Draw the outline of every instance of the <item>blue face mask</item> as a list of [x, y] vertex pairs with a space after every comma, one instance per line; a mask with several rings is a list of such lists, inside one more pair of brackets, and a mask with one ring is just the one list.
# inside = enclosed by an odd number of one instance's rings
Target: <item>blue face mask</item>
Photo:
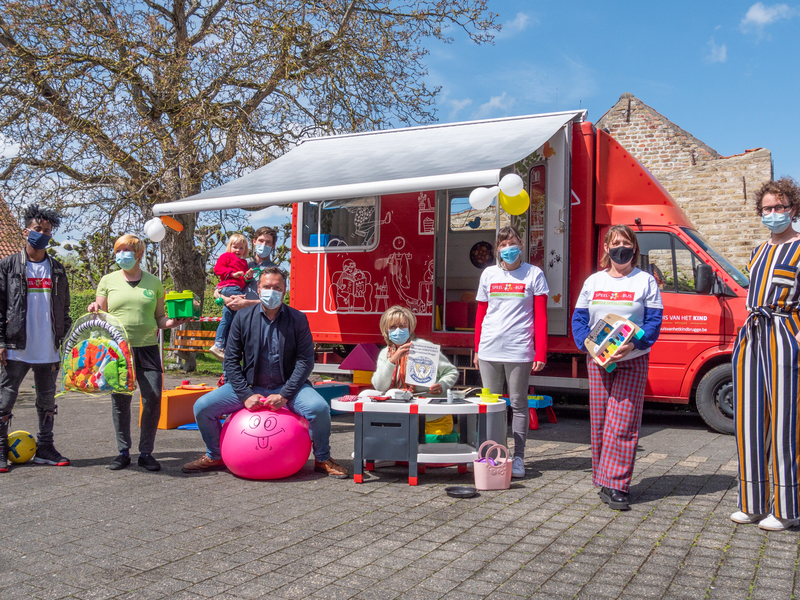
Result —
[[409, 337], [409, 328], [398, 328], [389, 330], [389, 337], [390, 341], [397, 345], [401, 345], [408, 341]]
[[30, 246], [36, 250], [42, 250], [47, 248], [50, 240], [52, 236], [31, 230], [28, 236], [27, 241]]
[[512, 264], [516, 261], [520, 254], [520, 248], [517, 244], [512, 246], [508, 246], [500, 250], [500, 256], [503, 261], [508, 264]]
[[129, 270], [133, 268], [138, 262], [135, 257], [134, 252], [130, 251], [121, 251], [116, 253], [115, 260], [119, 267], [124, 270]]
[[280, 291], [269, 289], [260, 291], [260, 299], [263, 306], [267, 309], [274, 309], [279, 307], [283, 299], [283, 295]]
[[272, 250], [272, 246], [267, 245], [263, 244], [258, 244], [255, 246], [256, 254], [261, 258], [266, 258], [270, 255]]
[[774, 233], [781, 233], [787, 229], [791, 224], [791, 216], [790, 212], [778, 213], [772, 210], [769, 214], [762, 216], [762, 223]]

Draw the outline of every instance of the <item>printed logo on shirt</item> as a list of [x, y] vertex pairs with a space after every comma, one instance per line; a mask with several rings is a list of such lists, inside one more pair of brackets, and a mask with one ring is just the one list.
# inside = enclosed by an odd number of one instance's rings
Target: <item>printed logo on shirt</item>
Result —
[[28, 289], [29, 293], [51, 293], [51, 278], [27, 278], [28, 285]]
[[524, 298], [525, 295], [526, 283], [492, 283], [490, 286], [489, 297], [498, 299], [505, 298]]
[[151, 299], [155, 297], [155, 292], [149, 289], [145, 289], [143, 292], [144, 296], [147, 298]]
[[632, 306], [635, 296], [634, 292], [622, 291], [617, 292], [605, 291], [595, 291], [592, 300], [592, 305], [605, 305], [628, 306]]

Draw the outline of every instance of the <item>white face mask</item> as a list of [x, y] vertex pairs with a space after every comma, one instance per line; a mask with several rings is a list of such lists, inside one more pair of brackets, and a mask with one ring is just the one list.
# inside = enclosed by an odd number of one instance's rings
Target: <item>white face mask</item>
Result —
[[283, 295], [280, 291], [269, 289], [260, 291], [260, 299], [263, 306], [268, 309], [274, 309], [280, 306], [283, 299]]

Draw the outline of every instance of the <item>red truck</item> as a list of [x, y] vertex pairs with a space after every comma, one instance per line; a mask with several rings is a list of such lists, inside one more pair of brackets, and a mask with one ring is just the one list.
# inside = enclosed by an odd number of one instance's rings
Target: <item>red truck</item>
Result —
[[[745, 318], [746, 277], [710, 246], [659, 182], [610, 135], [587, 122], [585, 110], [327, 137], [309, 140], [270, 164], [241, 179], [188, 200], [156, 207], [156, 215], [197, 210], [294, 203], [290, 293], [290, 304], [307, 315], [316, 342], [348, 347], [364, 342], [383, 343], [378, 324], [383, 310], [395, 304], [407, 305], [418, 317], [417, 335], [440, 345], [461, 370], [463, 386], [480, 383], [472, 364], [477, 289], [482, 269], [494, 262], [494, 239], [498, 228], [509, 223], [523, 232], [528, 261], [542, 268], [548, 282], [548, 364], [530, 380], [537, 390], [588, 391], [585, 358], [575, 347], [570, 334], [570, 317], [584, 280], [597, 269], [603, 236], [611, 224], [626, 224], [636, 230], [641, 250], [640, 268], [653, 274], [659, 283], [664, 304], [664, 321], [659, 340], [652, 349], [646, 400], [684, 405], [693, 402], [709, 427], [729, 434], [733, 429], [731, 354], [737, 330]], [[468, 196], [475, 187], [496, 185], [507, 172], [520, 174], [531, 199], [530, 208], [520, 216], [506, 214], [496, 201], [486, 210], [474, 210]]]

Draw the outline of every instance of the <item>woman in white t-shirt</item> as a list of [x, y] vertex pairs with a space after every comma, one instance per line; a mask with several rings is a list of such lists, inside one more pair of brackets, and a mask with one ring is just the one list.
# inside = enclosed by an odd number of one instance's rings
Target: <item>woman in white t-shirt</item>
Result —
[[573, 337], [579, 350], [585, 351], [584, 342], [595, 324], [606, 315], [615, 314], [630, 320], [643, 330], [644, 337], [620, 346], [612, 356], [617, 366], [610, 374], [587, 354], [587, 366], [590, 383], [590, 407], [593, 485], [601, 487], [599, 494], [603, 502], [614, 510], [629, 510], [628, 495], [642, 415], [645, 387], [647, 379], [650, 348], [658, 338], [662, 321], [663, 307], [657, 282], [652, 276], [636, 267], [639, 256], [639, 248], [635, 232], [625, 225], [618, 225], [610, 228], [604, 239], [604, 253], [600, 264], [603, 269], [588, 278], [582, 288], [572, 320]]
[[495, 246], [499, 265], [487, 267], [481, 276], [477, 297], [478, 303], [475, 338], [475, 366], [480, 369], [483, 386], [493, 393], [501, 393], [506, 382], [513, 415], [512, 430], [514, 441], [512, 477], [525, 477], [524, 452], [529, 422], [528, 394], [530, 373], [543, 369], [546, 362], [547, 348], [547, 297], [549, 290], [543, 272], [537, 267], [523, 262], [521, 257], [522, 239], [514, 227], [504, 226], [498, 233]]

